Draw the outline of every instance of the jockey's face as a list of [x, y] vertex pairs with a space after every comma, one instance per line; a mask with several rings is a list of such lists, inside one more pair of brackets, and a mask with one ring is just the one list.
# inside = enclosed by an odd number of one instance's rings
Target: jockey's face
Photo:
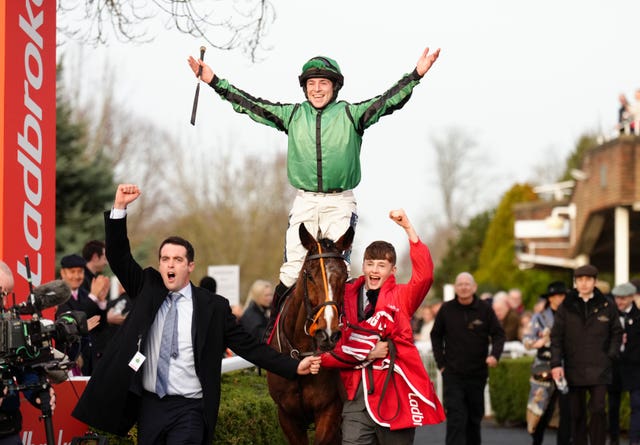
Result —
[[323, 78], [311, 78], [307, 80], [306, 85], [307, 98], [314, 108], [318, 109], [322, 109], [330, 102], [333, 97], [333, 83], [331, 80]]
[[387, 260], [385, 259], [381, 260], [365, 259], [363, 263], [363, 274], [365, 278], [365, 288], [368, 290], [373, 290], [380, 289], [384, 283], [390, 276], [396, 272], [396, 266]]
[[159, 268], [165, 287], [171, 291], [179, 291], [189, 283], [190, 275], [194, 268], [194, 262], [189, 262], [187, 258], [187, 251], [184, 246], [175, 244], [166, 244], [161, 248], [159, 262]]

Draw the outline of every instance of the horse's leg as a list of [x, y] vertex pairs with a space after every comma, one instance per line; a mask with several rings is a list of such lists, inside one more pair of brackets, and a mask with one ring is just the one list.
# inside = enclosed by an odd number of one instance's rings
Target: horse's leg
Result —
[[280, 425], [287, 440], [290, 445], [309, 445], [307, 430], [307, 426], [297, 421], [295, 417], [283, 410], [281, 406], [278, 406], [278, 416]]
[[315, 436], [314, 445], [340, 445], [342, 441], [341, 425], [342, 419], [342, 404], [340, 399], [336, 399], [321, 412], [315, 412]]

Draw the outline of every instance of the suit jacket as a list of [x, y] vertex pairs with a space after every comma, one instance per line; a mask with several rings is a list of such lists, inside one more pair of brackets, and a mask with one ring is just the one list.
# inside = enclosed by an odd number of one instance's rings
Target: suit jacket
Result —
[[83, 365], [81, 370], [83, 375], [88, 376], [92, 374], [94, 365], [97, 358], [96, 355], [98, 348], [96, 340], [102, 337], [107, 328], [106, 311], [99, 308], [98, 304], [89, 297], [89, 292], [81, 286], [77, 291], [77, 300], [71, 297], [64, 303], [58, 306], [56, 313], [56, 320], [65, 312], [70, 311], [83, 311], [88, 319], [96, 315], [100, 315], [100, 324], [90, 331], [88, 335], [82, 337], [80, 344], [72, 345], [66, 352], [74, 360], [80, 351], [83, 356]]
[[[99, 362], [83, 394], [73, 412], [73, 416], [98, 429], [125, 436], [137, 419], [142, 391], [142, 369], [136, 372], [127, 365], [138, 349], [144, 354], [144, 344], [151, 325], [168, 292], [158, 271], [153, 268], [142, 269], [132, 257], [126, 231], [126, 219], [110, 219], [108, 211], [105, 215], [106, 241], [106, 254], [111, 268], [122, 284], [134, 304], [124, 324], [118, 331]], [[213, 438], [219, 408], [221, 361], [227, 347], [254, 364], [290, 379], [295, 379], [298, 361], [277, 352], [266, 345], [261, 344], [238, 324], [230, 308], [228, 300], [191, 284], [194, 308], [193, 312], [192, 335], [194, 351], [194, 365], [203, 390], [202, 411], [206, 428], [202, 444], [210, 444]]]
[[635, 390], [640, 388], [640, 311], [633, 302], [631, 311], [630, 311], [625, 323], [624, 333], [626, 334], [626, 342], [620, 356], [619, 366], [623, 390]]

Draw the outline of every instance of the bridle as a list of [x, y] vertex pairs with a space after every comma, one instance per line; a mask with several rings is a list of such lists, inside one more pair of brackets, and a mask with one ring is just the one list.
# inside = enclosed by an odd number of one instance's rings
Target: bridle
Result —
[[[339, 252], [323, 252], [320, 242], [316, 241], [318, 249], [318, 253], [309, 255], [305, 258], [305, 265], [307, 261], [319, 260], [323, 279], [324, 301], [318, 305], [314, 307], [310, 299], [308, 289], [308, 281], [313, 282], [313, 277], [305, 267], [302, 271], [302, 275], [303, 293], [302, 297], [305, 309], [306, 317], [304, 327], [304, 333], [315, 341], [315, 334], [318, 329], [318, 321], [323, 314], [328, 306], [332, 306], [336, 312], [336, 316], [340, 318], [340, 309], [338, 303], [332, 300], [330, 296], [328, 280], [324, 260], [329, 258], [344, 260], [343, 255]], [[285, 339], [291, 350], [290, 355], [295, 358], [303, 356], [313, 355], [315, 351], [303, 352], [293, 346], [283, 331]], [[285, 314], [289, 301], [285, 301], [282, 309], [281, 314]]]
[[330, 299], [328, 283], [324, 261], [325, 258], [335, 258], [344, 260], [344, 257], [338, 252], [322, 252], [322, 248], [319, 242], [316, 242], [318, 247], [318, 254], [308, 255], [306, 260], [319, 260], [322, 273], [325, 301], [317, 306], [313, 308], [308, 293], [308, 280], [314, 281], [306, 268], [303, 271], [303, 282], [304, 286], [303, 299], [307, 316], [304, 329], [306, 335], [313, 337], [318, 329], [318, 320], [324, 312], [327, 306], [334, 306], [338, 317], [340, 312], [337, 302]]

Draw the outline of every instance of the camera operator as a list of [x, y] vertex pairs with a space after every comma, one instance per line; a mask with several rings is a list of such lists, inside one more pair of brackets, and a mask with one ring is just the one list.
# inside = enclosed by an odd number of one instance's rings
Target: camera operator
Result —
[[[3, 371], [0, 398], [0, 445], [21, 445], [22, 441], [20, 437], [20, 433], [22, 426], [22, 416], [20, 412], [20, 399], [18, 391], [10, 390], [5, 384], [6, 378], [10, 376], [17, 384], [23, 385], [34, 384], [38, 382], [38, 375], [34, 372], [30, 370], [18, 369], [12, 366], [8, 367], [3, 363], [0, 367]], [[6, 262], [0, 261], [0, 294], [2, 297], [1, 303], [3, 308], [5, 307], [5, 297], [13, 291], [14, 283], [13, 275]], [[24, 391], [25, 396], [35, 407], [40, 408], [40, 401], [34, 391]], [[51, 398], [50, 406], [52, 411], [55, 409], [55, 393], [52, 387], [49, 391]]]

